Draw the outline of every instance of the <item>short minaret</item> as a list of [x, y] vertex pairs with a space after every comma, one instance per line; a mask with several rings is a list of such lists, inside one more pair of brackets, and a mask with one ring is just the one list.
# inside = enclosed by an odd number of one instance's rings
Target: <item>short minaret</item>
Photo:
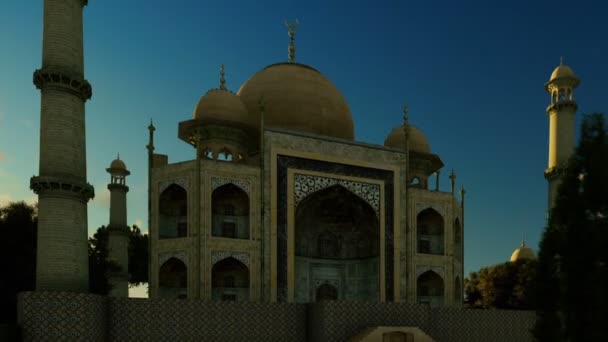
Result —
[[117, 271], [111, 271], [109, 275], [109, 281], [112, 287], [110, 295], [116, 297], [128, 297], [128, 256], [129, 228], [127, 225], [127, 214], [126, 195], [129, 189], [126, 183], [126, 178], [130, 173], [127, 169], [125, 163], [117, 157], [106, 170], [111, 176], [111, 181], [108, 187], [111, 195], [110, 200], [110, 213], [108, 229], [109, 234], [108, 243], [108, 256], [109, 260], [115, 262], [121, 269]]
[[59, 291], [88, 292], [89, 287], [88, 264], [88, 234], [87, 203], [94, 195], [94, 188], [87, 183], [85, 117], [85, 103], [92, 95], [91, 85], [84, 78], [83, 29], [83, 8], [89, 0], [44, 0], [42, 55], [42, 67], [34, 72], [33, 82], [41, 92], [39, 175], [31, 178], [30, 187], [38, 196], [38, 223], [37, 240], [36, 291]]
[[548, 207], [549, 211], [553, 207], [561, 179], [561, 175], [575, 149], [575, 113], [577, 109], [577, 105], [574, 98], [573, 91], [579, 84], [580, 80], [576, 77], [571, 68], [564, 64], [562, 59], [559, 66], [552, 72], [549, 82], [545, 84], [545, 90], [551, 95], [551, 101], [546, 111], [549, 118], [549, 147], [548, 166], [545, 172], [545, 177], [549, 183], [548, 200]]

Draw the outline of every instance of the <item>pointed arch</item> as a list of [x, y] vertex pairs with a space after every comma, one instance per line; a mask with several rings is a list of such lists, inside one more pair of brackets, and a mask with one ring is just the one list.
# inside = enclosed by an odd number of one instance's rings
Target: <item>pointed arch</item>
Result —
[[182, 186], [172, 183], [162, 191], [159, 197], [158, 209], [159, 211], [159, 221], [158, 225], [159, 229], [159, 239], [176, 238], [186, 237], [188, 234], [188, 205], [187, 192]]
[[417, 279], [417, 285], [416, 289], [417, 293], [417, 303], [428, 304], [432, 306], [438, 306], [444, 304], [444, 282], [442, 277], [438, 274], [431, 270], [429, 270], [421, 274]]
[[187, 298], [187, 286], [188, 280], [187, 271], [187, 267], [184, 262], [174, 257], [170, 258], [162, 264], [159, 270], [159, 297], [162, 298], [181, 298], [179, 299]]
[[242, 239], [249, 239], [250, 234], [249, 219], [250, 213], [249, 209], [250, 207], [249, 196], [243, 189], [230, 182], [216, 188], [212, 193], [212, 236]]
[[445, 247], [444, 234], [444, 220], [442, 215], [433, 208], [428, 208], [421, 211], [417, 216], [417, 253], [427, 254], [443, 255]]
[[248, 301], [250, 296], [250, 272], [248, 267], [240, 261], [232, 257], [227, 257], [214, 264], [212, 268], [212, 299], [215, 301]]

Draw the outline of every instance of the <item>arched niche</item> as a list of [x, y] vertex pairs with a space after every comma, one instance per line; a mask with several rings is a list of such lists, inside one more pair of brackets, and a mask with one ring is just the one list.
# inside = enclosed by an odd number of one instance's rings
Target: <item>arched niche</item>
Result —
[[246, 192], [239, 187], [231, 183], [227, 183], [215, 189], [212, 194], [212, 235], [218, 237], [245, 239], [249, 239], [250, 234], [249, 205], [249, 198]]
[[212, 299], [216, 301], [248, 301], [249, 299], [250, 276], [248, 267], [240, 261], [232, 257], [228, 257], [215, 263], [212, 269]]
[[417, 303], [428, 304], [432, 306], [439, 306], [444, 304], [444, 282], [440, 275], [431, 270], [429, 270], [421, 274], [417, 279], [417, 285], [416, 289], [417, 293]]
[[159, 298], [168, 298], [173, 299], [178, 298], [182, 299], [187, 297], [187, 267], [182, 261], [176, 258], [170, 258], [162, 264], [159, 270]]
[[176, 184], [171, 184], [161, 192], [159, 199], [159, 238], [161, 239], [187, 237], [188, 232], [188, 212], [187, 193], [184, 188]]
[[338, 298], [338, 291], [336, 287], [330, 284], [325, 283], [318, 286], [315, 292], [315, 297], [316, 301], [331, 300], [337, 300]]
[[378, 301], [379, 297], [380, 224], [374, 208], [366, 201], [341, 185], [334, 185], [315, 192], [300, 202], [295, 211], [295, 276], [296, 280], [294, 296], [296, 302], [311, 302], [315, 300], [317, 289], [314, 284], [330, 284], [336, 288], [336, 298], [351, 300], [363, 300]]
[[399, 331], [394, 331], [392, 332], [387, 332], [382, 334], [382, 342], [414, 342], [414, 335], [410, 333], [407, 333]]
[[419, 213], [417, 216], [417, 253], [428, 254], [443, 255], [445, 243], [444, 238], [444, 219], [434, 208], [427, 208]]

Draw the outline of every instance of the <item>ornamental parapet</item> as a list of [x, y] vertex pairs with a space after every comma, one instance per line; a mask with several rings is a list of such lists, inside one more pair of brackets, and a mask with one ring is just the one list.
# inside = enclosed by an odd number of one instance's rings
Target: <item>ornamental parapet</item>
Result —
[[85, 201], [87, 201], [94, 198], [94, 187], [88, 183], [62, 179], [63, 178], [44, 176], [35, 176], [30, 179], [30, 188], [38, 195], [43, 195], [52, 192], [61, 191], [78, 195]]
[[46, 68], [42, 69], [37, 69], [34, 73], [33, 78], [33, 82], [37, 88], [41, 90], [50, 89], [61, 89], [80, 97], [84, 102], [92, 97], [92, 88], [88, 81], [83, 78], [61, 71]]

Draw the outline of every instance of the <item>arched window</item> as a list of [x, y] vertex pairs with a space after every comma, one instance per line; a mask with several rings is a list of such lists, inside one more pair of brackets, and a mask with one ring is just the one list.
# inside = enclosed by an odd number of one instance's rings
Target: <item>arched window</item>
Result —
[[162, 192], [159, 199], [159, 239], [186, 237], [188, 230], [188, 212], [187, 193], [185, 189], [175, 184], [172, 184]]
[[218, 155], [218, 156], [217, 160], [224, 161], [231, 161], [233, 160], [233, 156], [231, 152], [227, 149], [223, 149]]
[[159, 271], [159, 298], [187, 298], [187, 267], [182, 261], [176, 258], [171, 258], [162, 264]]
[[229, 257], [216, 263], [212, 269], [212, 299], [218, 301], [245, 301], [249, 300], [249, 270], [245, 264], [235, 258]]
[[431, 208], [427, 208], [417, 215], [417, 241], [418, 253], [441, 255], [444, 255], [444, 226], [443, 217], [438, 212]]
[[413, 177], [410, 184], [413, 186], [420, 186], [421, 184], [420, 179], [417, 177]]
[[444, 283], [442, 278], [438, 274], [433, 271], [429, 270], [420, 275], [417, 280], [417, 295], [418, 303], [427, 304], [434, 306], [444, 305]]
[[205, 148], [202, 153], [202, 157], [203, 157], [207, 159], [213, 160], [214, 158], [213, 151], [209, 148]]
[[454, 300], [455, 304], [461, 304], [462, 302], [462, 294], [461, 283], [459, 278], [458, 275], [455, 279], [454, 284]]
[[321, 284], [317, 289], [316, 294], [316, 301], [329, 300], [337, 300], [338, 298], [338, 293], [337, 288], [330, 284]]
[[250, 235], [249, 230], [249, 197], [242, 189], [231, 183], [229, 183], [214, 190], [212, 194], [212, 236], [231, 238], [248, 239]]

